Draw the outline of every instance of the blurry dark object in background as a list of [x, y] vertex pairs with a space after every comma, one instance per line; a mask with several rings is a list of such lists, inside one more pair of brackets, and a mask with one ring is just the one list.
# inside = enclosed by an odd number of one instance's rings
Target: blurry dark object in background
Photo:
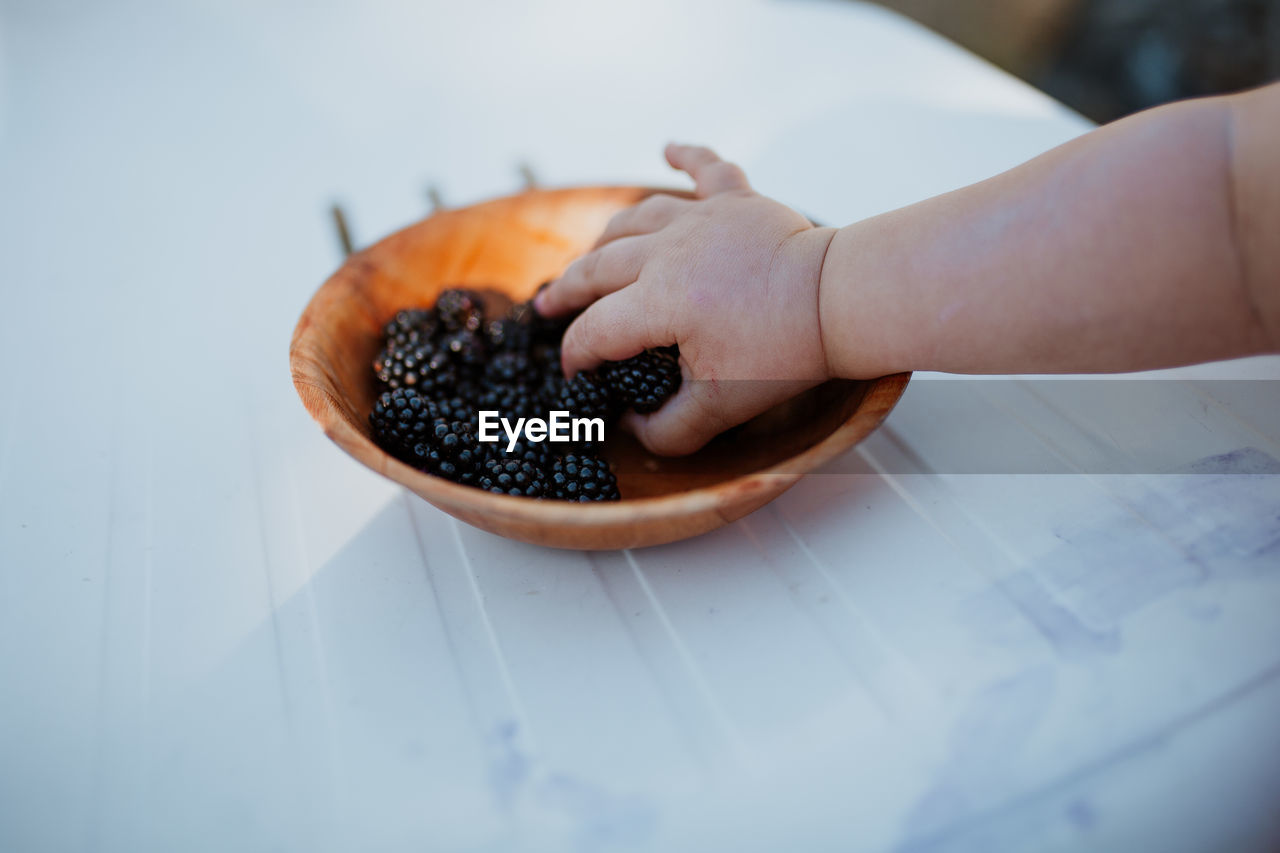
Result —
[[906, 14], [1040, 88], [1095, 121], [1106, 122], [1138, 110], [1180, 98], [1236, 91], [1280, 79], [1280, 0], [969, 0], [876, 0], [882, 5]]
[[1031, 82], [1098, 122], [1108, 121], [1145, 108], [1181, 98], [1232, 92], [1280, 79], [1280, 0], [1083, 0], [1076, 13], [1075, 20], [1043, 72], [1028, 76]]

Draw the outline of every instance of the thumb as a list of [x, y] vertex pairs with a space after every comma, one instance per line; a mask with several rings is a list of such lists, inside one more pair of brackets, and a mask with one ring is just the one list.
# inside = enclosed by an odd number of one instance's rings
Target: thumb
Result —
[[733, 424], [727, 421], [716, 401], [717, 392], [711, 382], [691, 381], [686, 378], [679, 391], [654, 413], [641, 415], [631, 412], [624, 416], [623, 424], [649, 451], [662, 456], [681, 456], [690, 454], [700, 449], [710, 440]]

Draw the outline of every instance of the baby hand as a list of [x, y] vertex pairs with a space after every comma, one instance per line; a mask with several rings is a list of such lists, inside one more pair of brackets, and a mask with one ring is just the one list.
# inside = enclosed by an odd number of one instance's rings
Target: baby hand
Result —
[[819, 284], [823, 258], [836, 229], [815, 227], [802, 215], [753, 191], [741, 169], [705, 148], [672, 144], [665, 149], [668, 162], [695, 179], [695, 200], [659, 193], [614, 216], [592, 251], [577, 260], [535, 299], [535, 308], [548, 317], [586, 307], [565, 332], [561, 357], [567, 375], [592, 368], [604, 360], [623, 360], [647, 348], [678, 344], [683, 378], [681, 389], [657, 412], [644, 416], [629, 414], [626, 423], [648, 449], [663, 455], [681, 455], [697, 450], [715, 435], [830, 377], [819, 322]]

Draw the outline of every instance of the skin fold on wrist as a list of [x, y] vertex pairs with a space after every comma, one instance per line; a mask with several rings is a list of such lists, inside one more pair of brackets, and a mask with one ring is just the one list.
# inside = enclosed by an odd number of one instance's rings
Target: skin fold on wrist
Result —
[[822, 272], [830, 243], [839, 229], [828, 227], [812, 227], [800, 231], [786, 239], [770, 273], [770, 277], [785, 276], [802, 283], [802, 289], [813, 293], [814, 317], [814, 328], [817, 334], [817, 357], [821, 359], [821, 364], [817, 365], [822, 372], [819, 380], [833, 377], [822, 332], [821, 301], [821, 286]]
[[828, 372], [833, 378], [866, 379], [917, 368], [910, 347], [918, 346], [927, 330], [909, 321], [908, 313], [913, 306], [904, 303], [902, 290], [895, 294], [886, 290], [895, 279], [889, 268], [897, 250], [894, 227], [881, 216], [857, 222], [839, 229], [829, 240], [822, 261], [819, 285], [819, 320]]

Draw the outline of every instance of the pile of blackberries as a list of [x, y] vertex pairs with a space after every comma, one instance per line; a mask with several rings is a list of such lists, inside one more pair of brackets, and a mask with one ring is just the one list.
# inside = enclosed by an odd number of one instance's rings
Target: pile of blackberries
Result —
[[541, 318], [528, 302], [514, 305], [498, 317], [487, 317], [481, 295], [470, 290], [444, 290], [433, 308], [400, 310], [385, 328], [383, 346], [372, 366], [381, 392], [369, 417], [375, 440], [388, 452], [416, 468], [447, 479], [502, 494], [576, 501], [619, 500], [616, 478], [592, 441], [572, 443], [528, 440], [522, 433], [511, 448], [504, 432], [497, 442], [479, 442], [477, 412], [493, 409], [514, 425], [519, 418], [548, 418], [550, 411], [568, 411], [571, 418], [601, 418], [609, 425], [629, 408], [644, 414], [657, 410], [680, 387], [681, 375], [676, 347], [649, 350], [623, 362], [609, 362], [566, 381], [561, 368], [559, 343], [570, 319]]

